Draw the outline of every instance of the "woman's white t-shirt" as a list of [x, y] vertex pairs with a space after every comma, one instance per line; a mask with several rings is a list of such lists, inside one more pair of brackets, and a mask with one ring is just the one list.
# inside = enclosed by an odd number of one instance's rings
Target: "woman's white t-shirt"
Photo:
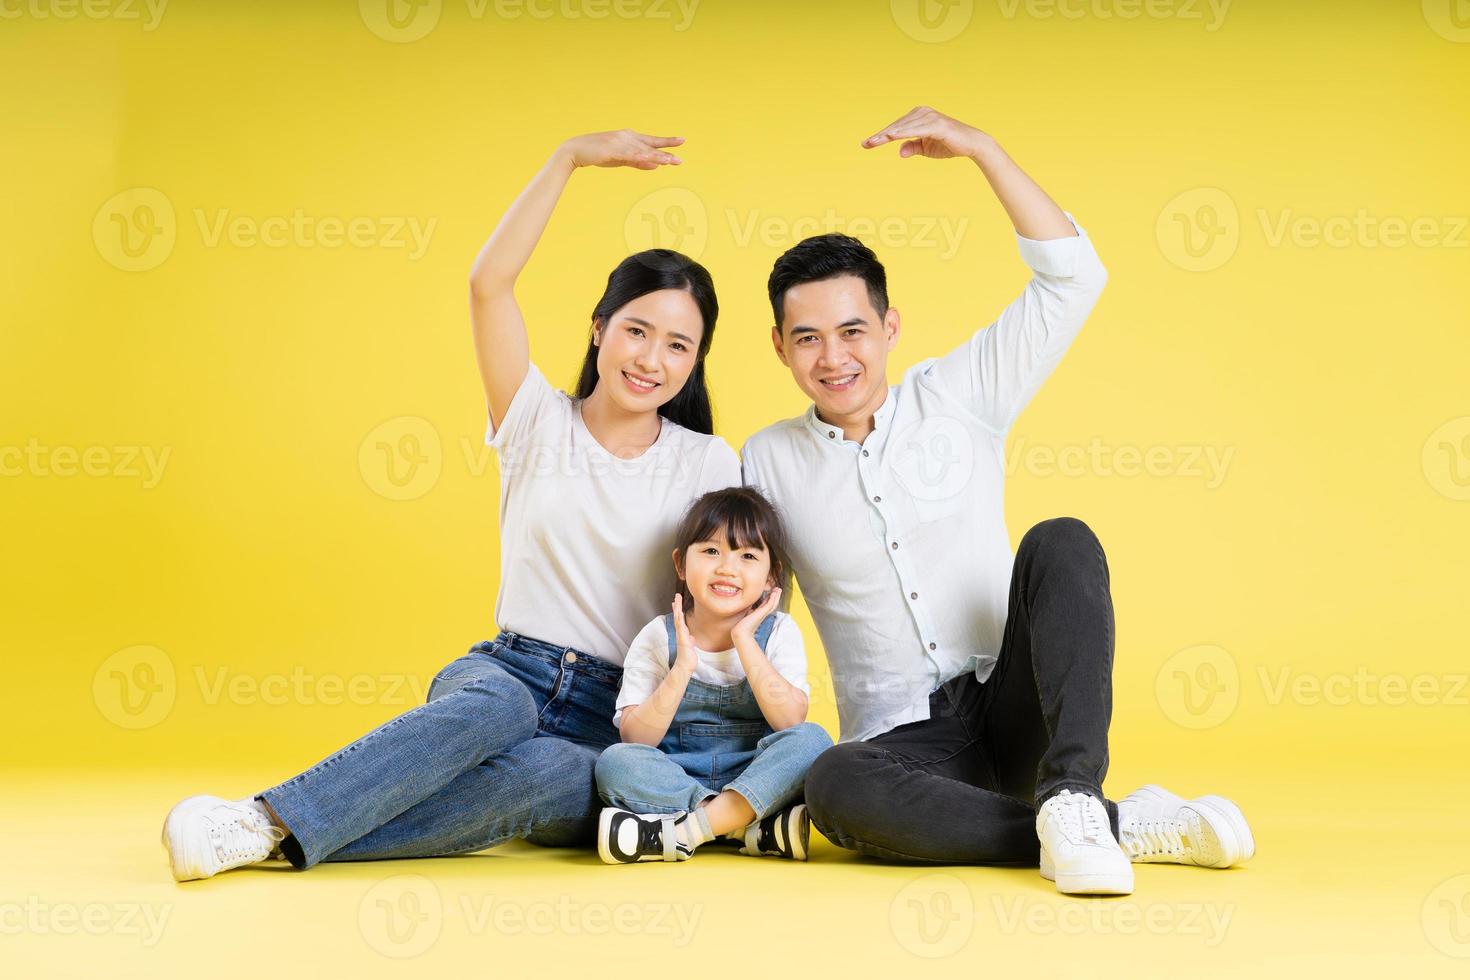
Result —
[[[613, 721], [614, 726], [620, 725], [623, 708], [640, 704], [647, 700], [669, 673], [669, 646], [665, 620], [661, 616], [645, 626], [634, 640], [623, 664], [624, 672]], [[765, 653], [773, 668], [789, 683], [809, 696], [810, 692], [803, 638], [797, 623], [787, 613], [775, 612], [776, 621], [767, 642]], [[696, 646], [698, 661], [692, 678], [713, 685], [726, 686], [738, 683], [746, 677], [738, 652], [733, 648], [718, 652], [706, 651]]]
[[552, 387], [538, 368], [532, 363], [497, 429], [491, 419], [485, 440], [499, 455], [501, 478], [501, 580], [494, 616], [500, 629], [584, 652], [620, 666], [638, 629], [668, 608], [678, 587], [671, 556], [675, 528], [691, 503], [705, 492], [742, 484], [738, 456], [722, 438], [693, 432], [664, 418], [656, 443], [634, 459], [620, 459], [609, 452], [593, 438], [582, 420], [579, 401]]

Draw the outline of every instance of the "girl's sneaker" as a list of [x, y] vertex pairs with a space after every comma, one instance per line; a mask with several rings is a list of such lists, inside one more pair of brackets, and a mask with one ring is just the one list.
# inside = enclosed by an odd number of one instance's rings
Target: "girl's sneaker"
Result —
[[683, 861], [692, 856], [693, 848], [686, 840], [682, 824], [693, 819], [688, 813], [666, 814], [641, 814], [614, 807], [606, 807], [600, 813], [597, 839], [599, 856], [606, 864], [620, 864], [650, 861]]
[[162, 842], [168, 854], [174, 879], [181, 881], [208, 878], [220, 872], [266, 860], [276, 849], [276, 844], [285, 838], [284, 831], [272, 825], [268, 811], [254, 798], [232, 801], [212, 796], [194, 796], [181, 801], [168, 813], [162, 834]]
[[810, 822], [805, 804], [798, 804], [772, 814], [748, 826], [744, 833], [744, 846], [739, 851], [743, 854], [761, 856], [774, 856], [803, 861], [807, 860]]

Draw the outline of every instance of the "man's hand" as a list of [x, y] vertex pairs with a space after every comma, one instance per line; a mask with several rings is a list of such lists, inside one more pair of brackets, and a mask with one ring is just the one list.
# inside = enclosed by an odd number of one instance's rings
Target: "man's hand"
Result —
[[698, 657], [694, 643], [684, 617], [682, 594], [675, 594], [672, 607], [676, 636], [676, 656], [674, 669], [686, 672], [686, 676], [692, 677], [698, 664]]
[[961, 157], [970, 158], [981, 170], [1019, 235], [1032, 240], [1050, 240], [1077, 236], [1077, 231], [1058, 205], [1015, 164], [992, 136], [925, 106], [919, 106], [862, 142], [866, 150], [901, 140], [899, 155], [903, 157], [922, 156], [938, 159]]
[[925, 106], [920, 105], [862, 142], [863, 148], [870, 149], [892, 142], [904, 140], [899, 152], [900, 157], [921, 156], [937, 159], [944, 159], [960, 156], [974, 158], [995, 141], [982, 131]]
[[575, 168], [591, 166], [606, 167], [626, 166], [646, 170], [653, 170], [664, 165], [680, 165], [682, 159], [670, 153], [664, 152], [664, 148], [682, 145], [684, 137], [659, 137], [643, 134], [627, 129], [581, 135], [566, 140], [559, 148]]
[[734, 625], [731, 630], [732, 641], [737, 641], [743, 639], [753, 639], [754, 633], [759, 625], [777, 606], [782, 590], [778, 587], [771, 590], [765, 600], [757, 605], [745, 616]]

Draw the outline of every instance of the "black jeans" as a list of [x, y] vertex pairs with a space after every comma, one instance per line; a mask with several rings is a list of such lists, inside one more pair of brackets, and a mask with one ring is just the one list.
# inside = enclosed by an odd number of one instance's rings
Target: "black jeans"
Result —
[[1104, 801], [1116, 837], [1117, 806], [1103, 797], [1100, 787], [1107, 770], [1114, 641], [1114, 620], [1106, 558], [1096, 537], [1082, 521], [1060, 517], [1037, 524], [1023, 537], [1014, 562], [1004, 638], [995, 668], [983, 685], [969, 671], [941, 686], [930, 697], [931, 719], [901, 726], [869, 740], [839, 744], [818, 757], [807, 776], [805, 795], [812, 822], [834, 843], [878, 858], [951, 863], [1036, 864], [1040, 852], [1034, 823], [1038, 806], [1063, 789], [1088, 793]]

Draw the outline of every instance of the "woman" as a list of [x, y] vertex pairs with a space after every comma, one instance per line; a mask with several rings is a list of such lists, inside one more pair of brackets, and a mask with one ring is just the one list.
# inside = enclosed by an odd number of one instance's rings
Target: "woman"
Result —
[[560, 145], [503, 217], [477, 258], [471, 277], [471, 318], [489, 415], [487, 440], [501, 455], [502, 574], [495, 616], [503, 632], [447, 666], [433, 679], [426, 704], [395, 718], [286, 782], [241, 801], [198, 795], [176, 805], [166, 820], [163, 837], [176, 880], [196, 879], [264, 860], [277, 850], [299, 870], [320, 862], [442, 855], [480, 850], [517, 837], [550, 846], [592, 841], [598, 809], [593, 773], [599, 751], [620, 740], [612, 721], [624, 655], [635, 635], [676, 590], [667, 547], [684, 509], [704, 492], [740, 484], [739, 462], [730, 447], [714, 435], [704, 367], [718, 313], [710, 275], [698, 263], [665, 249], [639, 253], [618, 264], [593, 312], [591, 334], [575, 397], [554, 390], [530, 360], [528, 335], [513, 289], [573, 171], [590, 166], [653, 169], [683, 162], [667, 151], [684, 140], [622, 131], [577, 136]]

